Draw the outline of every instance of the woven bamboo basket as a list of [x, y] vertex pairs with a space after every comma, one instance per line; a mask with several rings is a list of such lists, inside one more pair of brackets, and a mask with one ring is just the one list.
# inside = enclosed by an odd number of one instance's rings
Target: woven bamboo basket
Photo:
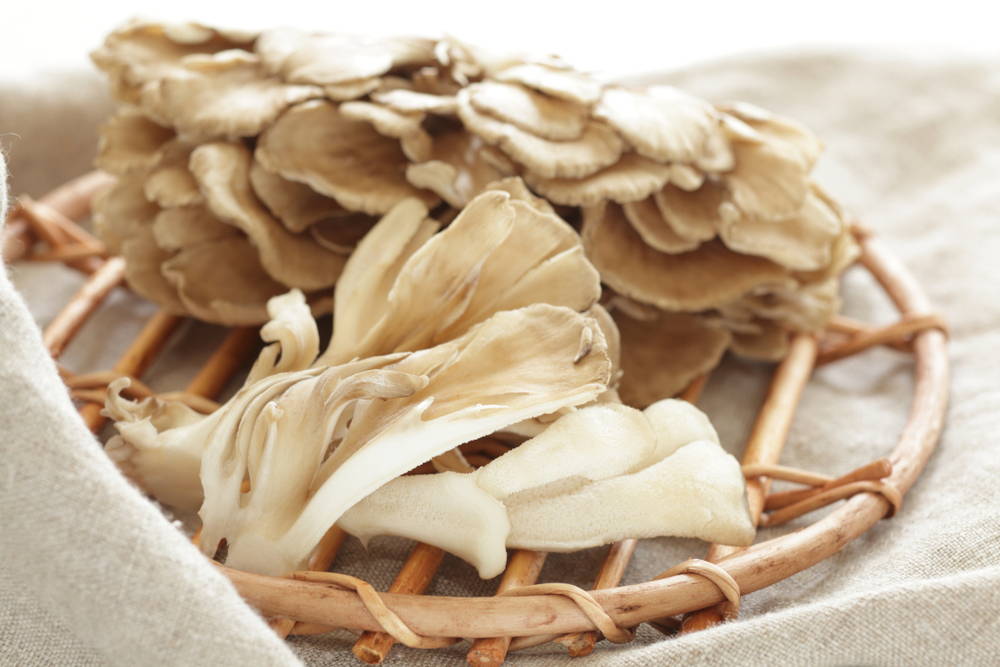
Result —
[[[510, 651], [553, 641], [564, 645], [572, 657], [589, 654], [598, 640], [629, 641], [637, 625], [647, 622], [668, 634], [697, 631], [736, 615], [741, 596], [774, 584], [831, 556], [898, 508], [907, 490], [915, 483], [939, 439], [948, 402], [948, 366], [945, 329], [916, 280], [870, 231], [853, 228], [863, 250], [859, 261], [892, 300], [901, 317], [895, 324], [877, 327], [838, 316], [821, 335], [796, 335], [787, 357], [776, 369], [746, 442], [743, 459], [751, 511], [758, 525], [776, 525], [840, 500], [845, 502], [808, 527], [742, 549], [713, 545], [703, 557], [671, 565], [652, 581], [619, 587], [637, 542], [627, 539], [611, 546], [590, 591], [566, 583], [536, 583], [546, 554], [524, 550], [512, 552], [494, 597], [450, 597], [423, 595], [442, 561], [443, 551], [416, 543], [388, 591], [382, 594], [361, 579], [328, 571], [345, 536], [336, 526], [327, 533], [305, 571], [286, 577], [261, 576], [219, 566], [244, 598], [264, 615], [279, 635], [316, 634], [343, 627], [360, 633], [353, 652], [364, 662], [382, 662], [395, 642], [418, 648], [439, 648], [463, 639], [470, 640], [469, 663], [497, 666]], [[895, 448], [884, 457], [838, 478], [781, 466], [778, 461], [802, 393], [814, 368], [881, 345], [890, 346], [914, 357], [915, 384], [909, 415]], [[123, 285], [124, 261], [107, 255], [102, 245], [79, 224], [88, 217], [92, 195], [111, 179], [96, 171], [69, 182], [36, 201], [23, 196], [9, 216], [3, 247], [7, 261], [59, 261], [85, 275], [81, 288], [44, 330], [44, 343], [56, 360], [112, 290]], [[122, 375], [140, 379], [184, 318], [161, 312], [153, 315], [110, 371], [80, 374], [59, 368], [89, 427], [97, 433], [106, 421], [100, 414], [106, 383]], [[260, 347], [256, 328], [234, 328], [190, 383], [182, 398], [204, 409]], [[469, 446], [469, 460], [482, 463], [501, 453]], [[793, 491], [769, 492], [773, 478], [802, 484]], [[705, 377], [684, 391], [685, 399], [696, 401]], [[139, 391], [152, 392], [139, 382]]]

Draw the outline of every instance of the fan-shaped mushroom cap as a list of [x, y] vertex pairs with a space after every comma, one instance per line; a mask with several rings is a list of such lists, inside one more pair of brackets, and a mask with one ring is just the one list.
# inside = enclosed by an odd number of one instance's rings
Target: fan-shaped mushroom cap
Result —
[[278, 75], [289, 82], [323, 85], [334, 85], [381, 76], [394, 67], [430, 64], [434, 61], [432, 40], [412, 37], [378, 37], [344, 34], [328, 34], [312, 33], [290, 28], [268, 30], [257, 39], [255, 49], [269, 73]]
[[746, 216], [723, 216], [718, 223], [719, 236], [728, 247], [742, 253], [766, 257], [793, 270], [818, 270], [830, 264], [834, 246], [843, 232], [844, 224], [836, 212], [819, 197], [811, 193], [806, 196], [802, 207], [789, 218], [768, 220]]
[[432, 150], [432, 138], [424, 129], [422, 125], [425, 115], [421, 112], [400, 112], [385, 106], [369, 102], [353, 101], [342, 104], [339, 108], [339, 113], [346, 118], [370, 123], [379, 133], [387, 137], [398, 139], [404, 154], [410, 161], [419, 162], [430, 159]]
[[332, 251], [345, 255], [350, 255], [363, 238], [376, 224], [377, 220], [371, 216], [359, 213], [350, 213], [340, 217], [330, 218], [313, 224], [308, 231], [314, 240], [320, 245]]
[[766, 220], [786, 218], [796, 213], [802, 206], [810, 190], [809, 174], [810, 164], [797, 147], [783, 142], [762, 140], [752, 141], [737, 139], [732, 142], [735, 161], [733, 169], [725, 174], [724, 180], [733, 202], [745, 216]]
[[783, 144], [788, 149], [797, 151], [804, 162], [811, 168], [818, 158], [823, 148], [822, 142], [805, 127], [789, 119], [779, 116], [757, 106], [743, 102], [723, 104], [719, 111], [734, 116], [745, 123], [765, 139]]
[[375, 93], [371, 96], [374, 101], [400, 112], [417, 112], [448, 116], [454, 116], [457, 112], [457, 105], [454, 95], [439, 95], [421, 92], [404, 88], [396, 88]]
[[[588, 309], [600, 295], [599, 276], [583, 255], [577, 234], [563, 221], [519, 201], [511, 201], [506, 193], [493, 191], [477, 196], [446, 230], [429, 239], [400, 264], [400, 253], [413, 247], [405, 242], [420, 231], [422, 213], [413, 203], [403, 202], [381, 221], [357, 249], [336, 289], [336, 321], [332, 343], [321, 359], [326, 364], [372, 354], [419, 349], [454, 338], [497, 311], [514, 309], [534, 303], [551, 303], [582, 311]], [[387, 248], [379, 240], [383, 238], [399, 239]], [[386, 274], [378, 280], [375, 266]]]
[[307, 185], [286, 179], [281, 176], [266, 169], [255, 160], [251, 165], [249, 177], [255, 194], [269, 210], [290, 232], [297, 233], [303, 232], [312, 225], [327, 219], [346, 216], [350, 214], [333, 199], [317, 193]]
[[267, 319], [266, 305], [269, 298], [284, 292], [287, 288], [274, 280], [264, 271], [255, 249], [245, 237], [231, 237], [187, 247], [162, 263], [162, 275], [176, 291], [185, 311], [203, 320], [233, 326], [257, 324]]
[[454, 208], [463, 208], [473, 197], [481, 192], [492, 182], [501, 176], [500, 172], [484, 159], [481, 153], [483, 145], [481, 138], [463, 131], [451, 131], [434, 137], [431, 160], [408, 166], [406, 172], [407, 179], [415, 186], [432, 191]]
[[786, 283], [791, 280], [783, 268], [769, 260], [735, 253], [716, 241], [706, 242], [693, 251], [676, 255], [661, 253], [647, 246], [629, 224], [619, 206], [610, 204], [584, 209], [583, 243], [591, 260], [601, 273], [604, 281], [617, 291], [632, 298], [656, 305], [665, 310], [696, 311], [714, 307], [734, 300], [757, 286]]
[[669, 184], [653, 196], [663, 220], [679, 237], [695, 242], [707, 241], [715, 237], [717, 224], [722, 214], [720, 208], [726, 201], [727, 194], [724, 188], [714, 181], [708, 180], [697, 190], [689, 192]]
[[172, 253], [159, 247], [155, 239], [152, 229], [146, 225], [135, 229], [121, 245], [122, 254], [127, 258], [125, 269], [125, 278], [129, 286], [138, 294], [156, 303], [162, 308], [172, 313], [183, 314], [188, 310], [178, 295], [177, 290], [166, 278], [161, 270], [162, 265], [171, 258]]
[[211, 55], [187, 56], [178, 70], [149, 82], [142, 88], [141, 103], [143, 108], [154, 120], [175, 128], [181, 136], [192, 141], [253, 136], [258, 134], [288, 106], [308, 99], [322, 96], [322, 90], [314, 86], [293, 85], [265, 76], [256, 57], [244, 51], [234, 50]]
[[623, 402], [629, 405], [642, 408], [662, 399], [677, 395], [694, 380], [717, 366], [731, 341], [731, 333], [695, 314], [662, 312], [649, 321], [634, 317], [621, 309], [615, 309], [613, 315], [621, 336], [621, 363], [623, 374], [618, 390]]
[[471, 91], [467, 88], [458, 93], [457, 100], [459, 117], [468, 130], [480, 136], [488, 143], [496, 145], [514, 160], [541, 178], [581, 178], [615, 163], [623, 152], [624, 144], [619, 136], [607, 126], [592, 121], [588, 122], [581, 135], [576, 139], [565, 141], [552, 141], [529, 133], [512, 124], [493, 118], [476, 110], [471, 101]]
[[473, 107], [480, 112], [514, 125], [527, 132], [549, 140], [562, 141], [577, 139], [583, 134], [589, 115], [587, 107], [571, 102], [547, 96], [518, 85], [493, 81], [486, 81], [469, 86], [469, 99]]
[[153, 122], [135, 108], [126, 107], [116, 112], [101, 128], [95, 165], [99, 168], [119, 176], [137, 170], [143, 170], [151, 167], [159, 160], [165, 145], [173, 138], [175, 132]]
[[581, 178], [546, 178], [530, 170], [525, 175], [525, 179], [531, 187], [550, 200], [560, 204], [575, 206], [594, 206], [609, 200], [622, 203], [641, 200], [662, 189], [671, 179], [676, 165], [660, 164], [635, 154], [626, 154], [614, 164]]
[[92, 202], [93, 224], [96, 232], [111, 253], [123, 255], [123, 243], [137, 232], [139, 228], [151, 226], [160, 208], [146, 198], [143, 191], [144, 184], [141, 175], [134, 174], [118, 178], [115, 184], [97, 194]]
[[257, 143], [256, 157], [264, 167], [288, 179], [308, 184], [313, 190], [336, 199], [344, 208], [371, 214], [382, 214], [405, 197], [417, 197], [429, 205], [436, 203], [436, 198], [430, 193], [415, 187], [405, 179], [407, 161], [397, 142], [380, 134], [368, 123], [344, 118], [330, 102], [315, 100], [292, 107], [261, 135]]
[[109, 75], [115, 97], [124, 102], [137, 103], [142, 85], [160, 78], [177, 70], [181, 61], [188, 56], [196, 54], [210, 54], [225, 50], [244, 47], [253, 41], [254, 34], [217, 30], [193, 23], [162, 24], [139, 20], [133, 20], [111, 33], [100, 47], [90, 54], [96, 66]]
[[486, 190], [490, 190], [506, 192], [511, 196], [511, 199], [521, 201], [527, 203], [540, 212], [555, 215], [555, 211], [551, 205], [546, 199], [536, 196], [528, 189], [521, 177], [511, 176], [493, 182], [487, 185]]
[[272, 277], [287, 286], [310, 290], [332, 286], [343, 269], [345, 258], [318, 245], [310, 238], [292, 234], [268, 213], [253, 194], [250, 183], [251, 152], [244, 145], [218, 142], [200, 145], [192, 154], [190, 166], [205, 196], [209, 209], [220, 219], [237, 227], [249, 236], [260, 256], [260, 262]]
[[204, 201], [197, 182], [187, 166], [194, 146], [180, 141], [172, 141], [163, 148], [161, 158], [147, 174], [144, 189], [145, 196], [151, 201], [165, 208], [197, 205]]
[[236, 228], [219, 220], [203, 205], [194, 205], [161, 210], [156, 216], [152, 224], [152, 230], [156, 241], [160, 248], [170, 251], [178, 250], [192, 246], [229, 237], [237, 237], [241, 234]]
[[642, 200], [623, 204], [622, 208], [627, 220], [649, 246], [661, 252], [675, 254], [692, 250], [700, 246], [700, 241], [682, 237], [666, 222], [653, 196]]
[[584, 74], [573, 70], [553, 67], [537, 63], [523, 63], [501, 70], [494, 77], [497, 81], [520, 84], [551, 96], [583, 105], [592, 105], [600, 98], [602, 88], [599, 82]]
[[700, 157], [711, 133], [718, 132], [718, 117], [712, 106], [701, 100], [668, 86], [653, 86], [640, 91], [636, 91], [615, 87], [606, 88], [594, 110], [595, 117], [606, 122], [619, 132], [639, 154], [657, 162], [676, 162], [691, 163]]

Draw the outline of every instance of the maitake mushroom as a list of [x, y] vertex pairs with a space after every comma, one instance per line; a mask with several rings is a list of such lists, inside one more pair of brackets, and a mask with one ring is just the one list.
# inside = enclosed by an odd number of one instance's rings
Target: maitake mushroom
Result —
[[[501, 183], [475, 198], [443, 232], [419, 199], [405, 199], [390, 210], [361, 242], [337, 285], [335, 328], [329, 347], [321, 354], [315, 321], [298, 289], [268, 301], [270, 320], [260, 331], [266, 345], [238, 393], [209, 416], [155, 397], [136, 403], [121, 397], [127, 378], [112, 383], [105, 407], [119, 433], [106, 445], [110, 457], [160, 501], [179, 509], [198, 510], [203, 522], [201, 546], [211, 556], [225, 542], [227, 564], [252, 571], [280, 575], [301, 566], [324, 533], [336, 522], [365, 539], [376, 533], [409, 534], [450, 549], [476, 565], [482, 576], [494, 576], [503, 568], [506, 545], [563, 550], [578, 549], [629, 536], [684, 535], [741, 545], [753, 536], [739, 465], [720, 449], [714, 430], [699, 410], [679, 401], [660, 402], [642, 413], [614, 402], [607, 390], [616, 377], [617, 331], [599, 305], [600, 281], [573, 229], [512, 182]], [[472, 475], [446, 474], [391, 481], [464, 443], [548, 415], [539, 435]], [[469, 469], [456, 450], [440, 462], [438, 469]], [[633, 519], [615, 520], [625, 502]], [[578, 519], [573, 523], [558, 519], [568, 510]], [[421, 511], [405, 505], [419, 495]]]
[[[839, 208], [809, 177], [821, 148], [816, 138], [799, 125], [747, 104], [713, 105], [668, 86], [631, 87], [604, 83], [555, 59], [499, 56], [450, 39], [380, 38], [279, 29], [253, 34], [226, 32], [194, 24], [166, 25], [134, 22], [113, 33], [93, 56], [125, 106], [104, 130], [98, 165], [120, 176], [120, 184], [97, 203], [97, 226], [112, 249], [125, 253], [134, 289], [169, 308], [227, 324], [265, 321], [265, 300], [291, 286], [312, 292], [332, 286], [351, 251], [376, 219], [407, 198], [417, 199], [444, 222], [491, 184], [504, 178], [527, 199], [545, 201], [581, 227], [584, 250], [614, 294], [605, 301], [622, 328], [623, 399], [640, 407], [673, 394], [718, 362], [725, 350], [772, 361], [785, 354], [789, 332], [819, 330], [839, 307], [836, 279], [858, 252]], [[221, 251], [228, 260], [206, 268], [205, 260]], [[213, 270], [213, 285], [197, 278], [200, 269]]]

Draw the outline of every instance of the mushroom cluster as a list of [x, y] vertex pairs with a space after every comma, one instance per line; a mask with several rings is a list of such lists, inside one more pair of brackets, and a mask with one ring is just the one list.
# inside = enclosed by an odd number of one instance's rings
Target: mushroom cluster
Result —
[[[429, 460], [441, 471], [471, 470], [457, 446], [537, 419], [540, 435], [479, 471], [466, 515], [485, 505], [504, 503], [503, 517], [492, 529], [464, 535], [465, 549], [453, 549], [491, 577], [502, 567], [504, 543], [529, 543], [536, 548], [575, 549], [615, 540], [622, 530], [636, 535], [684, 535], [742, 543], [753, 535], [739, 465], [721, 449], [705, 416], [686, 404], [641, 412], [618, 404], [610, 388], [617, 377], [617, 330], [598, 302], [601, 283], [574, 230], [512, 181], [478, 195], [443, 232], [420, 199], [404, 199], [383, 216], [346, 263], [335, 293], [335, 325], [329, 346], [321, 354], [316, 323], [299, 289], [268, 300], [270, 320], [260, 332], [266, 343], [240, 391], [211, 414], [199, 414], [181, 403], [152, 397], [136, 403], [120, 396], [129, 379], [113, 382], [104, 408], [118, 431], [105, 448], [125, 472], [158, 500], [181, 510], [198, 510], [203, 523], [200, 547], [211, 557], [225, 542], [230, 566], [277, 575], [299, 568], [328, 529], [338, 522], [362, 536], [393, 530], [373, 523], [369, 505], [361, 506], [345, 525], [344, 514], [382, 487]], [[569, 506], [576, 517], [610, 516], [609, 496], [629, 497], [650, 506], [667, 503], [679, 517], [671, 521], [604, 522], [596, 527], [570, 522], [575, 539], [550, 524]], [[424, 496], [414, 526], [433, 521], [433, 503]], [[479, 525], [499, 515], [491, 509], [478, 517]], [[562, 460], [568, 447], [575, 451], [570, 463]]]
[[713, 105], [668, 86], [631, 87], [603, 82], [556, 59], [501, 56], [449, 39], [379, 38], [278, 29], [255, 33], [222, 31], [195, 24], [166, 25], [134, 21], [111, 34], [93, 57], [124, 106], [103, 131], [98, 164], [120, 178], [96, 203], [95, 224], [112, 251], [125, 255], [129, 282], [137, 291], [170, 309], [222, 324], [262, 323], [268, 299], [293, 287], [303, 291], [314, 312], [330, 307], [325, 291], [337, 281], [350, 254], [378, 217], [408, 197], [420, 202], [445, 224], [478, 194], [502, 179], [544, 209], [557, 211], [580, 233], [584, 249], [607, 288], [603, 302], [621, 330], [622, 399], [638, 408], [672, 395], [716, 365], [726, 350], [755, 359], [777, 360], [785, 354], [790, 332], [820, 330], [839, 307], [837, 277], [858, 253], [840, 208], [809, 177], [822, 146], [812, 134], [796, 123], [747, 104]]

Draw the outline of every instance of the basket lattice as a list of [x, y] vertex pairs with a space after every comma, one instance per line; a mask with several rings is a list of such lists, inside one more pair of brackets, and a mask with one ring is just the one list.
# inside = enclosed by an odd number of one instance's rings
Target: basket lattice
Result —
[[[386, 594], [358, 578], [329, 572], [345, 534], [336, 527], [330, 530], [310, 560], [310, 569], [284, 578], [261, 576], [219, 566], [249, 603], [258, 609], [280, 636], [324, 633], [342, 627], [361, 633], [353, 652], [364, 662], [382, 662], [395, 642], [418, 648], [438, 648], [466, 638], [472, 642], [468, 657], [470, 664], [499, 665], [510, 651], [553, 641], [564, 645], [572, 656], [587, 655], [598, 640], [629, 641], [637, 625], [647, 622], [668, 634], [701, 630], [736, 615], [741, 596], [778, 582], [827, 558], [896, 510], [917, 478], [940, 437], [948, 396], [948, 367], [945, 332], [918, 283], [869, 231], [854, 227], [862, 250], [860, 261], [890, 297], [901, 315], [897, 323], [878, 327], [838, 316], [821, 336], [797, 334], [786, 359], [777, 367], [742, 454], [751, 511], [759, 526], [779, 524], [840, 500], [847, 501], [815, 523], [794, 532], [743, 549], [713, 545], [705, 556], [673, 566], [649, 582], [619, 587], [637, 542], [626, 539], [611, 546], [590, 591], [565, 583], [536, 583], [546, 554], [523, 550], [512, 552], [495, 597], [465, 598], [422, 595], [434, 577], [444, 554], [438, 548], [416, 543]], [[887, 345], [913, 356], [916, 379], [909, 417], [894, 450], [885, 457], [837, 478], [777, 464], [801, 395], [814, 367]], [[97, 171], [66, 184], [37, 201], [22, 197], [9, 216], [3, 247], [6, 261], [59, 261], [86, 276], [78, 292], [44, 330], [44, 342], [56, 360], [112, 290], [123, 285], [124, 260], [112, 256], [78, 223], [88, 217], [92, 195], [110, 180]], [[90, 428], [98, 432], [106, 420], [100, 413], [106, 383], [123, 374], [138, 379], [160, 353], [183, 318], [162, 312], [151, 317], [111, 371], [80, 374], [59, 367]], [[260, 345], [255, 328], [234, 328], [188, 386], [182, 398], [205, 410]], [[483, 463], [502, 452], [469, 446], [469, 460]], [[770, 493], [772, 478], [799, 483], [802, 489]], [[697, 401], [705, 377], [684, 391], [684, 398]], [[136, 382], [139, 392], [152, 391]]]

